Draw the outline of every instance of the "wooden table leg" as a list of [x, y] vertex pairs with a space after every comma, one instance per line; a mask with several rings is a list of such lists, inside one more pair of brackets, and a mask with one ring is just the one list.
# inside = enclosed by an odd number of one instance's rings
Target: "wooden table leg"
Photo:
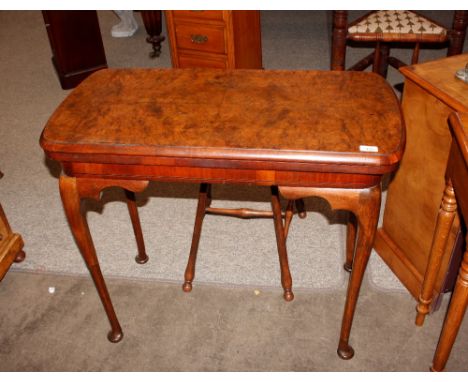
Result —
[[447, 242], [456, 212], [457, 206], [453, 187], [449, 179], [444, 192], [440, 209], [439, 210], [437, 221], [430, 252], [429, 260], [424, 278], [417, 308], [416, 325], [421, 326], [423, 325], [425, 317], [428, 313], [433, 297], [434, 287], [440, 266], [441, 260], [445, 251]]
[[206, 208], [210, 206], [211, 200], [211, 185], [203, 182], [200, 186], [199, 196], [195, 221], [189, 258], [184, 277], [185, 281], [183, 285], [183, 290], [186, 292], [190, 292], [192, 289], [192, 284], [195, 274], [195, 267], [198, 249], [201, 233], [203, 221], [206, 214]]
[[380, 184], [367, 189], [348, 189], [326, 188], [304, 187], [280, 187], [279, 189], [282, 195], [287, 199], [295, 199], [313, 196], [318, 196], [326, 199], [333, 209], [347, 210], [352, 212], [355, 216], [358, 224], [358, 233], [354, 258], [352, 262], [352, 271], [349, 281], [340, 337], [337, 353], [343, 359], [349, 359], [353, 357], [354, 353], [353, 349], [349, 344], [349, 340], [352, 323], [362, 281], [371, 251], [379, 217], [381, 198], [381, 189]]
[[354, 214], [350, 212], [349, 214], [347, 226], [346, 249], [346, 261], [344, 265], [344, 269], [348, 272], [352, 272], [352, 265], [354, 256], [356, 240], [357, 226], [357, 222], [356, 218]]
[[437, 348], [433, 360], [432, 371], [442, 371], [445, 367], [466, 311], [468, 304], [468, 247], [466, 248], [453, 294], [450, 303], [446, 318], [444, 322], [443, 327]]
[[74, 237], [95, 284], [111, 326], [111, 330], [108, 335], [109, 342], [119, 342], [123, 337], [123, 333], [112, 304], [99, 264], [95, 249], [86, 219], [83, 215], [80, 209], [81, 205], [81, 200], [86, 197], [98, 199], [102, 190], [107, 187], [115, 186], [119, 186], [134, 192], [143, 191], [148, 185], [148, 181], [135, 181], [77, 178], [61, 176], [59, 182], [61, 198], [64, 208], [72, 233]]
[[140, 264], [146, 263], [149, 259], [146, 253], [143, 235], [140, 220], [136, 203], [136, 198], [135, 193], [125, 190], [127, 205], [132, 224], [136, 240], [138, 251], [135, 261]]
[[119, 342], [123, 337], [123, 333], [114, 310], [107, 288], [102, 275], [89, 229], [86, 219], [80, 211], [81, 200], [77, 185], [76, 178], [60, 176], [60, 192], [65, 212], [74, 237], [93, 279], [111, 325], [111, 330], [108, 334], [109, 341], [114, 342]]
[[280, 203], [278, 187], [272, 185], [271, 190], [271, 201], [276, 238], [280, 264], [281, 280], [284, 292], [283, 298], [287, 301], [291, 301], [294, 299], [294, 295], [292, 291], [292, 279], [289, 268], [286, 244], [285, 233], [283, 223], [281, 205]]
[[339, 345], [337, 351], [338, 355], [343, 359], [348, 359], [352, 358], [354, 354], [354, 350], [349, 344], [349, 338], [356, 305], [363, 277], [370, 255], [377, 226], [380, 209], [381, 195], [381, 190], [379, 186], [361, 192], [359, 196], [350, 207], [355, 214], [358, 222], [358, 234], [354, 259], [348, 287], [347, 296], [343, 317]]

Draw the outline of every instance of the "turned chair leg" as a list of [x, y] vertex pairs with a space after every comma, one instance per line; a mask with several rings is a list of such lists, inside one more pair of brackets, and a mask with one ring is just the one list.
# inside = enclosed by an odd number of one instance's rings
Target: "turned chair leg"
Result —
[[136, 197], [134, 193], [125, 189], [126, 199], [127, 205], [133, 228], [137, 245], [138, 250], [138, 254], [135, 258], [135, 261], [140, 264], [144, 264], [148, 261], [148, 257], [146, 253], [145, 247], [141, 225], [137, 207], [136, 202]]
[[332, 70], [345, 71], [346, 42], [347, 34], [347, 23], [348, 11], [333, 11], [333, 19], [332, 42], [332, 46], [331, 65], [330, 69]]
[[388, 64], [389, 66], [388, 60], [390, 51], [390, 47], [388, 43], [381, 43], [380, 46], [380, 61], [379, 65], [378, 72], [381, 76], [385, 78], [387, 77], [388, 69]]
[[466, 35], [466, 31], [468, 24], [468, 10], [458, 10], [454, 12], [453, 24], [451, 32], [448, 51], [447, 52], [447, 56], [451, 56], [461, 54], [463, 50], [464, 43]]
[[411, 65], [414, 65], [418, 63], [419, 59], [420, 47], [420, 43], [416, 43], [413, 52], [411, 61]]

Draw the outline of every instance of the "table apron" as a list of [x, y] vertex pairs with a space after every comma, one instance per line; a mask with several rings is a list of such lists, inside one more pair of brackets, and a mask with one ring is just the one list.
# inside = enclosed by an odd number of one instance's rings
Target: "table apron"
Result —
[[365, 174], [334, 172], [330, 172], [279, 170], [269, 170], [226, 168], [192, 167], [178, 166], [155, 166], [87, 163], [64, 162], [63, 167], [66, 175], [74, 177], [138, 180], [165, 181], [170, 182], [211, 183], [231, 183], [252, 184], [266, 186], [277, 185], [281, 186], [351, 188], [368, 188], [380, 183], [382, 175], [378, 174]]

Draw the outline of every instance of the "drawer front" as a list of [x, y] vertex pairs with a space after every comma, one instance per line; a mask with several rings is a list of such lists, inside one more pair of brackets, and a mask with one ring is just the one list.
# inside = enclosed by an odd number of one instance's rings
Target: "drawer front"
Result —
[[196, 67], [211, 68], [225, 69], [228, 67], [227, 62], [227, 57], [223, 55], [193, 55], [181, 53], [179, 55], [179, 68], [192, 68]]
[[187, 49], [206, 52], [225, 54], [226, 50], [224, 35], [224, 27], [194, 25], [196, 24], [176, 24], [175, 29], [176, 41], [178, 49]]
[[172, 11], [174, 18], [188, 18], [192, 19], [211, 20], [223, 20], [223, 12], [221, 11], [211, 11], [213, 10], [207, 11], [206, 10], [200, 11], [181, 10], [177, 11]]

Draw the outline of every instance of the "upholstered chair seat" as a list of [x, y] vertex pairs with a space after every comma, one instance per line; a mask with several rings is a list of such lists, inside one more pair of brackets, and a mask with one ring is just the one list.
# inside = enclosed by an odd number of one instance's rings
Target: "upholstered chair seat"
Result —
[[423, 42], [442, 42], [447, 40], [448, 36], [448, 32], [446, 28], [431, 20], [415, 12], [404, 10], [380, 10], [368, 13], [363, 17], [350, 24], [348, 28], [348, 38], [352, 40], [361, 41], [383, 41], [390, 42], [394, 41]]

